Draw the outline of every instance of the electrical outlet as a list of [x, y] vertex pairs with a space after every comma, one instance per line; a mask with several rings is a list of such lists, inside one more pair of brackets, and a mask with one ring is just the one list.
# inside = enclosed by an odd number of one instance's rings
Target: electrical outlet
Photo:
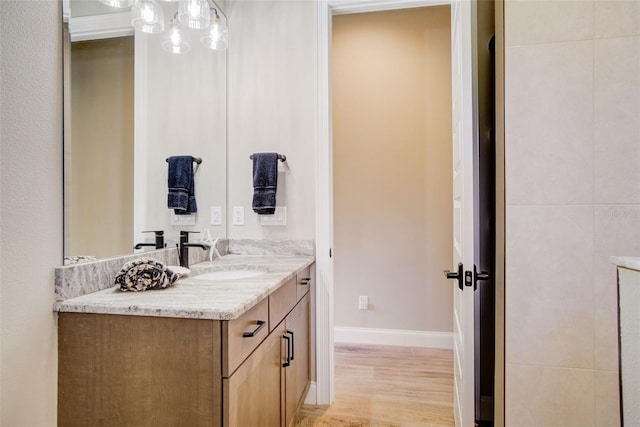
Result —
[[211, 206], [210, 209], [210, 225], [222, 225], [222, 210], [221, 206]]
[[368, 310], [369, 303], [368, 300], [368, 296], [359, 296], [359, 309], [362, 310]]
[[242, 206], [234, 206], [233, 209], [233, 225], [243, 225], [245, 224], [244, 213], [244, 207]]

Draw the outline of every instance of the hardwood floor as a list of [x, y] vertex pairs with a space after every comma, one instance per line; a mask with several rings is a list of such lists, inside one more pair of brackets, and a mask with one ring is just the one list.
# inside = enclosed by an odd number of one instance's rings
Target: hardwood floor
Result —
[[419, 426], [428, 427], [453, 426], [453, 359], [451, 350], [404, 347], [353, 345], [340, 344], [335, 346], [335, 403], [330, 407], [304, 406], [298, 418], [296, 426], [300, 427], [349, 426]]

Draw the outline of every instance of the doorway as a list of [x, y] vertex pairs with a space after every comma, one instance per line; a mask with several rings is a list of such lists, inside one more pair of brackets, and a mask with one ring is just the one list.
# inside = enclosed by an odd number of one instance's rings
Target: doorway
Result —
[[[407, 359], [428, 365], [431, 359], [413, 357], [422, 347], [452, 349], [452, 286], [442, 274], [442, 266], [451, 265], [453, 249], [451, 82], [451, 11], [449, 5], [333, 16], [332, 41], [332, 75], [334, 214], [334, 303], [337, 362], [360, 360], [362, 365], [377, 353], [365, 345], [397, 345], [396, 352], [408, 355]], [[447, 425], [447, 406], [426, 399], [421, 410], [412, 410], [403, 402], [392, 405], [395, 410], [385, 410], [386, 414], [371, 414], [374, 422], [404, 421], [408, 423], [433, 422]], [[435, 391], [449, 395], [448, 411], [452, 421], [453, 392], [429, 381], [423, 378], [411, 388], [413, 394], [426, 396]], [[390, 399], [402, 390], [402, 384], [397, 384], [398, 391], [363, 390], [374, 399]], [[350, 387], [336, 377], [336, 394], [338, 404]], [[342, 346], [354, 343], [365, 344], [347, 352]], [[351, 359], [344, 354], [363, 352], [362, 358]]]
[[[331, 79], [329, 53], [331, 49], [331, 23], [333, 14], [386, 10], [447, 4], [451, 2], [432, 0], [405, 0], [391, 3], [374, 1], [365, 3], [347, 2], [336, 0], [320, 0], [319, 5], [319, 107], [318, 124], [319, 128], [317, 220], [316, 235], [317, 292], [316, 305], [318, 348], [317, 355], [317, 389], [315, 395], [318, 404], [327, 404], [333, 401], [333, 348], [334, 294], [332, 249], [333, 245], [333, 181], [333, 158], [330, 83]], [[471, 116], [477, 114], [477, 99], [472, 87], [476, 76], [475, 61], [475, 47], [471, 48], [471, 43], [476, 41], [476, 2], [454, 2], [458, 6], [457, 13], [452, 13], [452, 20], [456, 25], [452, 33], [458, 42], [462, 41], [462, 50], [452, 63], [457, 66], [455, 76], [463, 78], [462, 92], [458, 91], [457, 96], [464, 108], [463, 137], [461, 141], [467, 151], [471, 149], [472, 132], [478, 132], [476, 118], [471, 121]], [[470, 328], [471, 334], [465, 333], [464, 346], [467, 356], [463, 362], [467, 384], [459, 384], [457, 389], [464, 393], [464, 420], [473, 420], [473, 362], [469, 365], [466, 359], [473, 358], [473, 326]], [[473, 293], [465, 292], [465, 310], [473, 314]], [[469, 258], [473, 253], [465, 249], [465, 267], [470, 268], [473, 275], [473, 258]], [[469, 229], [467, 213], [465, 215], [464, 229], [472, 231], [468, 235], [473, 235], [473, 225]], [[499, 302], [496, 310], [500, 313], [503, 308]], [[499, 217], [498, 231], [503, 224]], [[498, 127], [498, 141], [502, 131]], [[471, 308], [467, 305], [471, 296]], [[496, 407], [500, 406], [500, 398], [496, 403]], [[483, 19], [478, 11], [478, 20]], [[499, 53], [504, 45], [499, 44]], [[467, 335], [471, 340], [471, 346], [467, 340]], [[465, 156], [471, 155], [465, 150]], [[475, 173], [466, 173], [470, 177]], [[492, 4], [486, 9], [493, 9]], [[498, 1], [496, 10], [500, 9]]]
[[[441, 273], [443, 266], [451, 265], [453, 216], [452, 204], [451, 57], [450, 6], [443, 6], [338, 15], [333, 18], [332, 52], [334, 223], [334, 308], [337, 342], [345, 340], [371, 344], [391, 344], [393, 331], [401, 331], [406, 345], [434, 346], [429, 341], [431, 332], [437, 339], [452, 332], [452, 294], [450, 284]], [[368, 337], [358, 337], [360, 327]]]

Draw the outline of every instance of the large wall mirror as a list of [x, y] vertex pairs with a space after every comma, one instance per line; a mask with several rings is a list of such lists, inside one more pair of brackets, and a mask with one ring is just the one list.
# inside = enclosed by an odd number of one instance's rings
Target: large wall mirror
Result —
[[[131, 26], [132, 12], [130, 7], [120, 8], [110, 7], [97, 0], [63, 0], [64, 32], [64, 247], [65, 263], [79, 259], [103, 258], [132, 253], [137, 243], [154, 241], [154, 236], [143, 231], [164, 229], [167, 246], [174, 246], [180, 230], [203, 231], [208, 229], [213, 238], [226, 236], [226, 51], [223, 46], [206, 46], [206, 31], [187, 28], [177, 23], [178, 2], [136, 0], [136, 4], [147, 2], [161, 8], [164, 22], [164, 31], [151, 34], [136, 30]], [[177, 215], [167, 207], [168, 156], [189, 155], [202, 159], [202, 164], [194, 164], [195, 195], [199, 211], [191, 215]], [[189, 46], [186, 52], [178, 53], [166, 44], [177, 41], [171, 25], [176, 25]], [[205, 1], [212, 17], [226, 21], [223, 11], [212, 1]], [[221, 213], [217, 219], [212, 211]]]

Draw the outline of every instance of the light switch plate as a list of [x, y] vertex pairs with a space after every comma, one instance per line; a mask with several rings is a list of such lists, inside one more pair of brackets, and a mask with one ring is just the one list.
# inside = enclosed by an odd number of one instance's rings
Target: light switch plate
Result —
[[210, 225], [222, 225], [222, 210], [221, 206], [211, 206], [210, 209]]
[[245, 224], [244, 213], [244, 207], [242, 206], [234, 206], [233, 209], [233, 225], [243, 225]]
[[273, 215], [260, 215], [260, 224], [264, 226], [285, 226], [287, 223], [287, 207], [276, 207]]
[[180, 215], [176, 215], [172, 210], [171, 215], [171, 225], [195, 225], [196, 223], [196, 214]]

